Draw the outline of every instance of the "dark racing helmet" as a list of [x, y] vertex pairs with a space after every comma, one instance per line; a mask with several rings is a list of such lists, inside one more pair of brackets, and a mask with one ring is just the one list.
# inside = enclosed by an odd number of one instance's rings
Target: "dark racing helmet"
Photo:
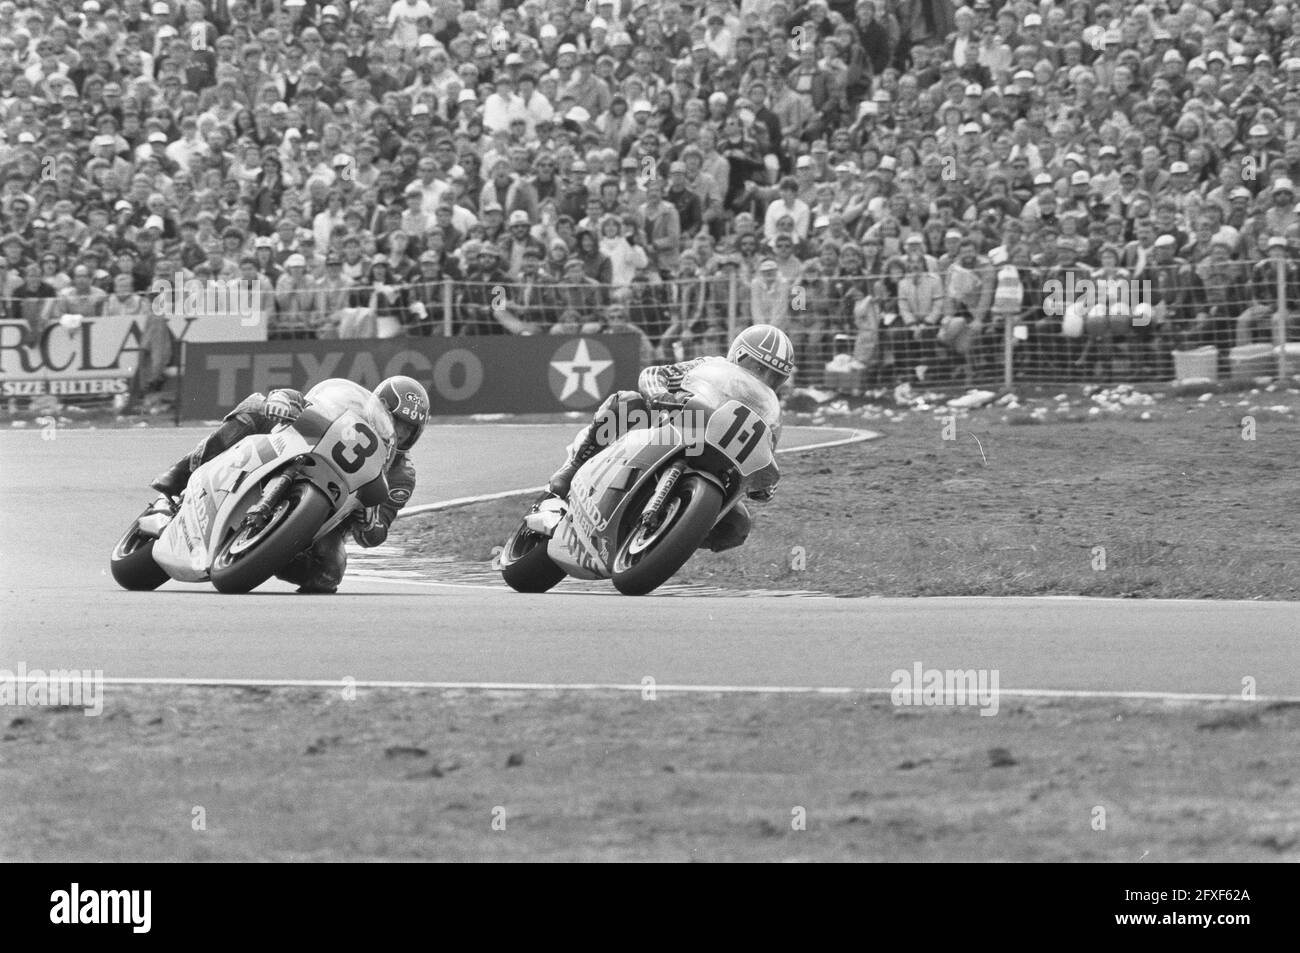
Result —
[[779, 329], [770, 325], [755, 325], [741, 331], [733, 341], [727, 354], [727, 360], [745, 369], [775, 390], [787, 381], [795, 370], [793, 345], [787, 335]]
[[415, 445], [423, 431], [430, 412], [430, 403], [426, 389], [418, 382], [409, 376], [393, 376], [380, 383], [373, 391], [388, 411], [392, 419], [396, 435], [396, 447], [401, 452], [407, 452]]

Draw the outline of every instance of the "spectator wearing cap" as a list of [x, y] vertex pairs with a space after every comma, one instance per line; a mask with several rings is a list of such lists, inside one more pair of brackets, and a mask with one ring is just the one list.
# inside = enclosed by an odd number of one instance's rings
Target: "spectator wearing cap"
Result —
[[1284, 156], [1272, 146], [1270, 129], [1264, 123], [1254, 123], [1248, 128], [1246, 141], [1247, 149], [1240, 158], [1241, 176], [1244, 185], [1257, 195], [1266, 188], [1271, 176], [1272, 167], [1283, 160]]
[[520, 270], [510, 289], [510, 311], [521, 322], [518, 333], [547, 333], [559, 318], [560, 298], [557, 281], [541, 267], [545, 255], [544, 250], [536, 246], [529, 246], [524, 249]]
[[556, 308], [560, 312], [559, 323], [568, 327], [575, 319], [582, 322], [598, 321], [602, 310], [610, 302], [608, 286], [589, 277], [586, 270], [588, 266], [582, 257], [575, 255], [566, 260], [562, 276], [556, 287]]
[[316, 283], [308, 272], [306, 257], [296, 251], [284, 259], [284, 270], [275, 284], [275, 307], [268, 324], [268, 340], [315, 339], [321, 321], [316, 309], [319, 302]]
[[1280, 273], [1285, 297], [1282, 307], [1291, 315], [1300, 307], [1300, 266], [1289, 251], [1287, 238], [1281, 235], [1269, 235], [1265, 240], [1268, 257], [1252, 265], [1250, 273], [1250, 304], [1239, 316], [1236, 321], [1234, 342], [1238, 347], [1253, 344], [1257, 337], [1270, 338], [1270, 323], [1279, 309], [1278, 288]]
[[1289, 228], [1297, 223], [1300, 219], [1296, 211], [1296, 194], [1293, 182], [1290, 178], [1280, 177], [1272, 182], [1267, 195], [1268, 205], [1262, 215], [1256, 216], [1244, 230], [1248, 242], [1253, 244], [1256, 236], [1261, 233], [1268, 235], [1284, 235]]
[[[1187, 261], [1177, 254], [1177, 240], [1171, 235], [1155, 233], [1154, 224], [1148, 221], [1140, 224], [1138, 241], [1141, 252], [1134, 257], [1133, 276], [1141, 287], [1150, 287], [1151, 327], [1167, 332], [1171, 340], [1185, 339], [1183, 332], [1191, 317], [1190, 309], [1194, 280]], [[1141, 243], [1149, 234], [1156, 235], [1150, 244], [1149, 250], [1141, 247]]]
[[260, 274], [269, 280], [274, 286], [284, 272], [282, 265], [282, 259], [277, 258], [274, 240], [268, 236], [259, 236], [254, 240], [252, 256]]
[[749, 308], [753, 324], [769, 324], [782, 328], [789, 324], [791, 285], [781, 274], [778, 263], [774, 258], [766, 258], [759, 263], [757, 272], [751, 281], [749, 291]]
[[500, 71], [494, 77], [494, 91], [483, 101], [483, 124], [490, 132], [508, 132], [511, 122], [517, 118], [527, 121], [527, 116], [522, 102], [515, 91], [515, 81], [508, 71]]
[[503, 307], [510, 280], [501, 263], [500, 250], [490, 242], [467, 242], [463, 249], [465, 253], [465, 281], [458, 287], [459, 299], [457, 309], [457, 319], [461, 334], [476, 335], [510, 333], [518, 327], [518, 318]]
[[517, 209], [509, 214], [506, 225], [506, 232], [500, 243], [504, 253], [504, 265], [507, 275], [513, 280], [519, 280], [525, 255], [530, 250], [535, 252], [539, 262], [545, 256], [545, 249], [541, 242], [532, 235], [532, 221], [527, 211]]

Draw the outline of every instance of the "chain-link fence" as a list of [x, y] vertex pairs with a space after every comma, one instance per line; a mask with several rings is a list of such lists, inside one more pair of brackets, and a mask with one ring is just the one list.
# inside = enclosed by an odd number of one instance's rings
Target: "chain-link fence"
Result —
[[[503, 272], [433, 280], [351, 283], [327, 275], [261, 283], [242, 297], [224, 288], [227, 298], [255, 303], [251, 325], [263, 323], [268, 340], [375, 339], [397, 337], [572, 333], [627, 333], [639, 336], [643, 364], [722, 354], [736, 331], [755, 322], [785, 328], [796, 348], [797, 384], [852, 394], [905, 381], [933, 386], [1013, 385], [1019, 383], [1134, 383], [1194, 378], [1287, 376], [1300, 362], [1300, 333], [1289, 316], [1300, 296], [1300, 265], [1280, 255], [1260, 261], [1155, 259], [1138, 272], [1076, 265], [1039, 269], [1006, 263], [927, 260], [923, 265], [892, 261], [878, 274], [824, 274], [794, 259], [756, 270], [733, 264], [712, 272], [662, 277], [642, 270], [622, 284], [602, 283], [573, 267], [562, 281], [529, 266], [511, 277]], [[141, 372], [135, 389], [148, 388], [180, 355], [167, 326], [170, 304], [148, 294], [85, 295], [70, 287], [51, 298], [12, 296], [0, 301], [1, 317], [22, 327], [33, 347], [50, 324], [113, 314], [137, 314]]]
[[753, 322], [782, 326], [794, 342], [799, 367], [795, 384], [851, 392], [905, 381], [957, 385], [1090, 382], [1117, 383], [1242, 375], [1283, 377], [1300, 332], [1287, 318], [1300, 296], [1300, 266], [1280, 257], [1256, 262], [1221, 260], [1157, 262], [1137, 273], [1078, 265], [1047, 270], [979, 262], [908, 272], [900, 263], [877, 275], [823, 275], [805, 267], [750, 272], [735, 266], [713, 273], [663, 279], [643, 274], [625, 285], [602, 284], [592, 279], [554, 280], [541, 273], [349, 289], [347, 306], [331, 312], [323, 297], [309, 314], [276, 311], [269, 319], [270, 336], [300, 336], [292, 327], [311, 326], [308, 336], [339, 337], [623, 332], [639, 334], [646, 364], [723, 353], [735, 332]]

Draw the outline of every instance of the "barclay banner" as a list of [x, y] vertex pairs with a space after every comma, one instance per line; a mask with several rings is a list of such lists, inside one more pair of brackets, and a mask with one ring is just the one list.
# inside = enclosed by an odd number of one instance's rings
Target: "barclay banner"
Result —
[[249, 394], [282, 386], [305, 390], [327, 378], [342, 377], [372, 388], [389, 375], [411, 375], [429, 390], [434, 414], [525, 413], [592, 410], [613, 390], [634, 388], [640, 368], [640, 338], [636, 335], [556, 336], [407, 337], [366, 340], [305, 341], [291, 340], [256, 343], [187, 343], [181, 385], [180, 414], [183, 419], [216, 419]]
[[[34, 340], [28, 340], [29, 328], [23, 321], [0, 320], [0, 396], [77, 395], [125, 393], [128, 381], [136, 372], [146, 316], [113, 315], [109, 316], [70, 316], [48, 324]], [[249, 322], [235, 313], [217, 313], [199, 315], [171, 316], [167, 320], [175, 340], [182, 343], [201, 341], [247, 341], [266, 340], [265, 321]]]

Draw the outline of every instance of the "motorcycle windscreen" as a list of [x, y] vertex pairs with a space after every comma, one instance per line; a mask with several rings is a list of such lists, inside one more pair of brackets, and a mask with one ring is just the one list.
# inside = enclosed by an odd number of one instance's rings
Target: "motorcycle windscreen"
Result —
[[268, 435], [253, 435], [240, 441], [193, 472], [187, 485], [179, 512], [162, 533], [153, 548], [154, 560], [175, 580], [185, 582], [206, 581], [211, 560], [212, 530], [223, 522], [221, 512], [231, 495], [240, 485], [241, 478], [278, 458], [283, 450], [284, 438], [280, 438], [278, 447]]
[[706, 359], [688, 372], [682, 382], [682, 388], [709, 403], [715, 408], [720, 408], [729, 401], [737, 401], [747, 406], [770, 428], [779, 426], [781, 416], [780, 401], [770, 387], [742, 368], [722, 358]]
[[[354, 493], [386, 471], [395, 451], [395, 431], [391, 416], [380, 400], [370, 391], [353, 382], [340, 379], [330, 379], [315, 386], [306, 394], [306, 408], [294, 426], [315, 443], [314, 449], [317, 456], [328, 463], [338, 475], [342, 488]], [[337, 495], [327, 490], [327, 494], [336, 505], [342, 502]]]

